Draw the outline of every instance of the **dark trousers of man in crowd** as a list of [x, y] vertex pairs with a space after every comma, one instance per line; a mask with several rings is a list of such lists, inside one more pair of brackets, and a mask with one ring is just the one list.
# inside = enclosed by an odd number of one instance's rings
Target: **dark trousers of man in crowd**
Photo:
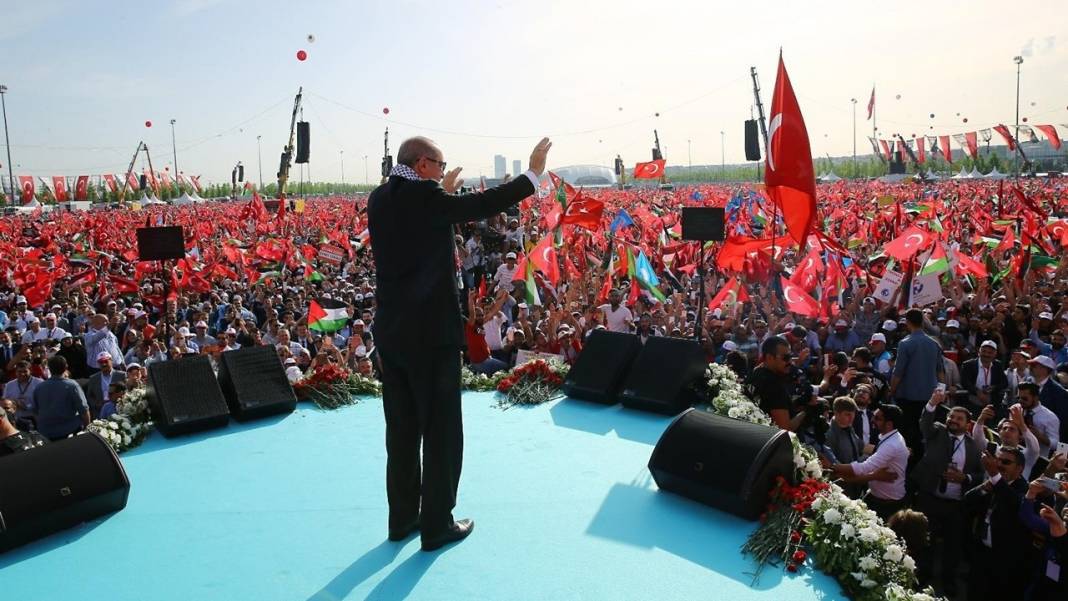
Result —
[[[963, 550], [963, 546], [969, 538], [967, 515], [967, 509], [961, 500], [945, 499], [926, 492], [920, 492], [917, 497], [916, 509], [922, 512], [928, 519], [932, 545], [935, 551], [939, 549], [937, 540], [941, 539], [940, 555], [941, 559], [941, 575], [943, 591], [951, 596], [956, 590], [957, 571]], [[930, 581], [932, 565], [918, 565], [920, 581]]]
[[[455, 504], [462, 463], [463, 449], [460, 379], [461, 354], [458, 348], [441, 347], [422, 350], [418, 353], [392, 353], [379, 349], [382, 363], [383, 401], [386, 425], [387, 471], [387, 495], [389, 507], [389, 526], [392, 532], [418, 521], [424, 540], [442, 533], [453, 524], [452, 510]], [[422, 443], [422, 461], [419, 453]]]
[[915, 464], [923, 455], [923, 440], [919, 425], [920, 418], [928, 400], [915, 400], [897, 399], [896, 402], [903, 412], [902, 424], [897, 426], [911, 452], [908, 462], [908, 470], [911, 471]]
[[869, 491], [863, 498], [866, 505], [873, 511], [884, 521], [888, 520], [890, 516], [902, 509], [908, 508], [908, 497], [897, 500], [882, 499], [873, 495]]
[[967, 597], [968, 601], [986, 599], [997, 600], [1024, 599], [1024, 594], [1034, 570], [1028, 560], [1031, 556], [1028, 549], [995, 550], [979, 542], [972, 542]]

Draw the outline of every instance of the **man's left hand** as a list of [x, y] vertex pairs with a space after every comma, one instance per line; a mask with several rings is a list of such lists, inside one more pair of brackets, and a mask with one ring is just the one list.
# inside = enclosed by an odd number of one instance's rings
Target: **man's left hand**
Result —
[[446, 192], [450, 194], [454, 193], [462, 187], [464, 180], [458, 176], [462, 170], [462, 167], [458, 167], [451, 170], [446, 173], [443, 179], [442, 185]]

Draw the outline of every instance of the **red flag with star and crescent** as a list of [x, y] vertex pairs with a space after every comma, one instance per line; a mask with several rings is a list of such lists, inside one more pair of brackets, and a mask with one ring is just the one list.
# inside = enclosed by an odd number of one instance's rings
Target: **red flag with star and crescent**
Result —
[[664, 172], [666, 161], [665, 159], [659, 159], [648, 162], [636, 164], [632, 177], [635, 179], [656, 179], [662, 176]]
[[884, 248], [884, 253], [888, 256], [901, 261], [908, 260], [918, 252], [929, 245], [933, 239], [930, 233], [914, 225], [908, 228], [898, 237], [886, 244]]
[[77, 201], [85, 201], [88, 197], [88, 187], [89, 175], [81, 175], [77, 177], [75, 189], [74, 200]]
[[533, 265], [537, 269], [543, 272], [554, 286], [558, 285], [560, 276], [559, 268], [555, 251], [553, 248], [552, 234], [548, 234], [540, 240], [536, 246], [532, 248], [527, 258]]
[[804, 244], [816, 220], [816, 191], [812, 157], [806, 127], [780, 52], [777, 77], [771, 104], [771, 118], [768, 130], [768, 147], [765, 181], [769, 197], [782, 212], [788, 233], [798, 244]]
[[820, 303], [806, 293], [803, 289], [780, 276], [780, 281], [787, 310], [791, 312], [810, 317], [817, 317], [820, 312]]
[[68, 200], [68, 195], [67, 191], [66, 178], [62, 176], [53, 176], [52, 179], [55, 200], [58, 202], [63, 202]]
[[23, 204], [27, 204], [34, 200], [36, 187], [32, 176], [18, 176], [21, 193], [21, 199]]
[[873, 87], [870, 99], [867, 107], [868, 113], [867, 120], [872, 120], [875, 104], [875, 88]]

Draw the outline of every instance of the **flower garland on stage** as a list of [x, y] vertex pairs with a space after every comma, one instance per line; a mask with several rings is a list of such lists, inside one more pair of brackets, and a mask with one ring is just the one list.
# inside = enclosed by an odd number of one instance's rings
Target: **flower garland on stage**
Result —
[[357, 403], [356, 395], [366, 395], [381, 396], [381, 383], [377, 381], [333, 364], [328, 363], [319, 366], [310, 374], [297, 381], [293, 388], [298, 400], [312, 400], [320, 409], [335, 409]]
[[560, 388], [568, 371], [567, 365], [561, 362], [553, 361], [534, 360], [514, 369], [498, 383], [496, 390], [504, 396], [498, 404], [505, 409], [517, 405], [536, 405], [552, 400], [561, 396]]
[[[856, 600], [931, 601], [938, 599], [929, 588], [921, 592], [916, 591], [915, 562], [905, 551], [905, 543], [882, 520], [861, 501], [850, 499], [839, 487], [824, 476], [815, 452], [792, 435], [796, 487], [782, 477], [777, 478], [767, 510], [761, 517], [761, 523], [741, 549], [757, 561], [754, 584], [765, 566], [782, 564], [790, 573], [798, 572], [811, 554], [818, 568], [837, 579], [846, 594]], [[768, 415], [743, 394], [741, 382], [733, 371], [722, 365], [710, 364], [706, 372], [705, 393], [709, 404], [707, 410], [716, 414], [763, 425], [772, 424]]]
[[119, 402], [115, 413], [107, 418], [93, 420], [84, 432], [92, 432], [102, 437], [116, 453], [122, 453], [140, 445], [152, 430], [153, 426], [148, 406], [147, 391], [142, 388], [135, 388], [126, 393]]

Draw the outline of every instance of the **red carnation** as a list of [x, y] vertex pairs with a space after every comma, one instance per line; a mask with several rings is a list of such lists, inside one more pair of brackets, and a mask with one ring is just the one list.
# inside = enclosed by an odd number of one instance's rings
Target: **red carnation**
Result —
[[793, 561], [799, 564], [804, 562], [807, 557], [807, 553], [803, 550], [796, 550], [792, 557]]
[[802, 537], [800, 532], [796, 531], [793, 531], [790, 536], [790, 542], [796, 544], [800, 542]]
[[798, 566], [793, 563], [789, 563], [786, 568], [789, 572], [794, 573], [798, 572]]

